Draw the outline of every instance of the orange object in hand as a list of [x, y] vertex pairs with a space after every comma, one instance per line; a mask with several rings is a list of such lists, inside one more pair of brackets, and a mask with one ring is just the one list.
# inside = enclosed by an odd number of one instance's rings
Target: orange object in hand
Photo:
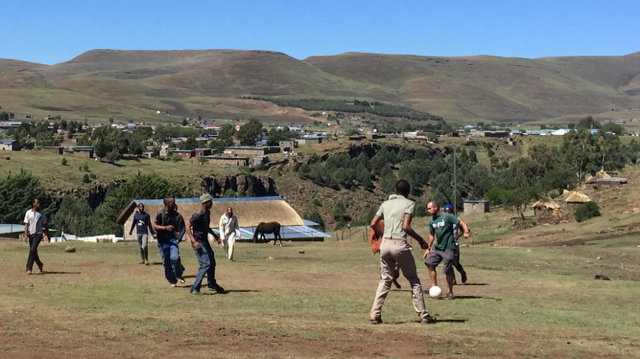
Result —
[[[380, 246], [382, 242], [382, 237], [378, 238], [376, 238], [376, 236], [375, 232], [372, 228], [370, 231], [370, 242], [371, 248], [374, 254], [378, 253], [380, 249]], [[377, 227], [383, 232], [384, 232], [384, 224], [382, 220], [377, 223]]]

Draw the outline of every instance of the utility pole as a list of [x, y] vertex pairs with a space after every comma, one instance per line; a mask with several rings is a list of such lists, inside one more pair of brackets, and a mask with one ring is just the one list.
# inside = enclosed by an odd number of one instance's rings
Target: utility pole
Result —
[[454, 163], [454, 181], [453, 199], [454, 215], [458, 216], [457, 215], [457, 190], [456, 192], [457, 186], [457, 179], [456, 152], [456, 148], [454, 147], [453, 157]]

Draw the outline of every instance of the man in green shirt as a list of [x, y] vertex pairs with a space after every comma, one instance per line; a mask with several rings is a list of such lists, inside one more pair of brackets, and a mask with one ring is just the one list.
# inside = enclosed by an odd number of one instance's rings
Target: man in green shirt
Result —
[[[463, 230], [463, 234], [466, 239], [470, 236], [469, 229], [466, 223], [453, 215], [441, 211], [437, 202], [432, 201], [427, 204], [427, 210], [432, 216], [429, 222], [429, 231], [428, 246], [427, 250], [424, 254], [425, 262], [428, 268], [430, 278], [433, 286], [437, 286], [437, 277], [436, 268], [444, 259], [444, 265], [443, 272], [446, 276], [448, 287], [447, 299], [454, 299], [453, 286], [455, 278], [453, 270], [455, 259], [456, 240], [454, 237], [454, 226], [459, 225]], [[434, 239], [438, 239], [434, 246]]]
[[[395, 186], [395, 194], [382, 204], [370, 224], [377, 238], [383, 238], [380, 247], [380, 260], [381, 276], [370, 315], [371, 324], [382, 324], [381, 313], [382, 307], [394, 279], [395, 267], [397, 263], [410, 284], [414, 309], [424, 324], [436, 323], [436, 319], [430, 316], [425, 307], [422, 287], [418, 276], [414, 258], [411, 251], [411, 247], [406, 240], [408, 235], [417, 240], [423, 249], [427, 249], [427, 242], [410, 226], [415, 206], [414, 202], [406, 198], [410, 192], [410, 186], [407, 181], [400, 179]], [[384, 231], [377, 225], [384, 217]]]

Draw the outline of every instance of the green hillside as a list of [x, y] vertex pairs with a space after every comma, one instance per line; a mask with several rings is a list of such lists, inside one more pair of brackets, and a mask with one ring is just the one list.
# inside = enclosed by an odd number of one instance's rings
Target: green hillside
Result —
[[636, 54], [613, 57], [564, 57], [531, 59], [482, 56], [458, 57], [440, 57], [351, 53], [298, 60], [285, 54], [269, 51], [206, 50], [153, 51], [92, 50], [66, 62], [50, 66], [0, 58], [0, 69], [4, 69], [0, 78], [3, 106], [16, 113], [39, 115], [43, 109], [58, 109], [69, 118], [78, 117], [106, 118], [116, 116], [123, 121], [135, 120], [168, 121], [167, 117], [152, 116], [157, 111], [166, 111], [177, 118], [198, 116], [226, 119], [269, 116], [272, 120], [312, 122], [312, 118], [300, 113], [290, 116], [287, 110], [266, 112], [263, 104], [232, 101], [237, 96], [296, 98], [357, 99], [403, 105], [443, 117], [449, 122], [500, 121], [537, 121], [601, 114], [612, 110], [626, 110], [640, 107], [640, 56]]

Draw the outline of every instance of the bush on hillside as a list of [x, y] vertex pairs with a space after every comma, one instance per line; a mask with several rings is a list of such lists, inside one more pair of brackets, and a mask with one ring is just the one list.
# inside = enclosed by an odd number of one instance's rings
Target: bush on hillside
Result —
[[574, 215], [577, 222], [581, 222], [588, 219], [599, 216], [601, 215], [599, 207], [597, 203], [593, 202], [587, 202], [580, 205], [577, 209]]

